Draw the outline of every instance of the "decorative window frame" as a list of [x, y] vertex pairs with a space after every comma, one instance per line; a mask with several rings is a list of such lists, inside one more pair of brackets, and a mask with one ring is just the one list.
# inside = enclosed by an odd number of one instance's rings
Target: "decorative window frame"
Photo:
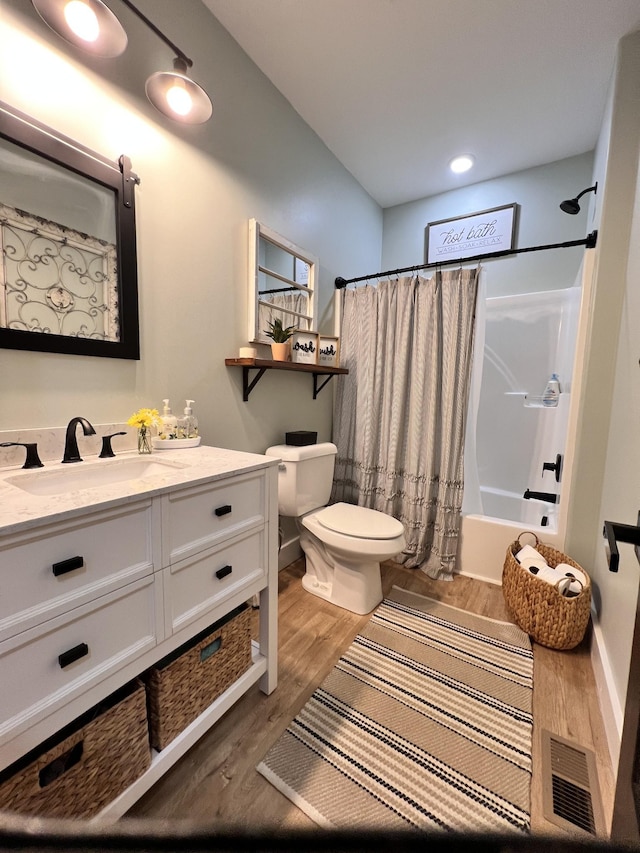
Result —
[[[265, 274], [283, 284], [283, 291], [294, 293], [298, 291], [307, 295], [308, 313], [302, 313], [280, 309], [285, 318], [284, 326], [294, 325], [298, 328], [311, 330], [316, 327], [318, 311], [317, 273], [319, 263], [318, 258], [307, 250], [298, 246], [273, 230], [254, 219], [249, 219], [248, 305], [248, 339], [250, 343], [270, 344], [270, 340], [261, 327], [260, 319], [261, 307], [270, 307], [270, 303], [260, 297], [259, 286], [260, 273]], [[292, 255], [291, 278], [269, 269], [260, 264], [260, 240], [264, 240]]]

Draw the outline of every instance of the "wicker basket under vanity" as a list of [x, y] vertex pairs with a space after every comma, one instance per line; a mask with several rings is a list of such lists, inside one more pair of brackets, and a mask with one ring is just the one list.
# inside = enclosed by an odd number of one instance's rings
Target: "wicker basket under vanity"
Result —
[[144, 684], [136, 680], [125, 686], [100, 704], [0, 774], [0, 810], [34, 816], [54, 818], [88, 818], [94, 816], [112, 800], [139, 778], [149, 768], [151, 757], [149, 743]]
[[251, 609], [244, 604], [204, 631], [152, 668], [144, 677], [147, 687], [150, 735], [151, 746], [161, 751], [251, 666]]
[[535, 540], [535, 548], [553, 569], [562, 562], [572, 566], [584, 574], [586, 583], [575, 597], [563, 597], [558, 588], [536, 577], [520, 565], [515, 556], [522, 547], [520, 540], [524, 533], [507, 548], [502, 577], [502, 585], [504, 600], [517, 625], [540, 644], [553, 649], [564, 650], [574, 648], [582, 641], [589, 621], [591, 600], [591, 583], [588, 575], [583, 568], [564, 553], [540, 542], [535, 534], [529, 533]]

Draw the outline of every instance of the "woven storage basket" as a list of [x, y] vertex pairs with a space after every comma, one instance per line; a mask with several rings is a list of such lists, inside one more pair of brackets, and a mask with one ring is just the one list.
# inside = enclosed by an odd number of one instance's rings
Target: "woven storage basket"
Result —
[[589, 621], [591, 598], [591, 583], [588, 575], [582, 567], [562, 552], [540, 542], [535, 534], [531, 533], [535, 540], [535, 548], [553, 569], [562, 562], [582, 571], [588, 581], [579, 594], [569, 598], [562, 596], [557, 587], [539, 579], [521, 566], [515, 557], [522, 546], [520, 540], [523, 534], [508, 546], [502, 576], [502, 586], [504, 599], [518, 626], [540, 644], [554, 649], [563, 650], [574, 648], [583, 638]]
[[244, 604], [227, 617], [200, 634], [150, 670], [146, 677], [151, 745], [158, 750], [162, 750], [251, 666], [250, 609]]
[[0, 784], [0, 809], [28, 815], [55, 818], [91, 818], [142, 775], [150, 765], [151, 755], [149, 744], [144, 684], [137, 681], [126, 686], [48, 741], [2, 773]]

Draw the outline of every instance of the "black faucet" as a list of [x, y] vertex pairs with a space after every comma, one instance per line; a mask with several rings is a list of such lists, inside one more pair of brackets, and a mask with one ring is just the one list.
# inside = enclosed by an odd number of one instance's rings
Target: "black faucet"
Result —
[[82, 427], [85, 436], [94, 435], [95, 430], [89, 421], [82, 417], [73, 417], [69, 423], [66, 430], [65, 447], [62, 463], [70, 463], [83, 461], [79, 453], [76, 434], [76, 428], [79, 423]]
[[98, 458], [105, 458], [114, 457], [115, 454], [111, 445], [111, 441], [113, 437], [127, 434], [126, 431], [122, 431], [103, 436], [102, 441], [102, 448]]
[[557, 503], [558, 499], [558, 494], [536, 491], [532, 491], [528, 489], [524, 492], [523, 498], [528, 500], [531, 499], [543, 501], [549, 503]]
[[23, 446], [26, 450], [26, 458], [23, 467], [25, 469], [43, 467], [43, 464], [40, 459], [37, 450], [37, 443], [5, 442], [0, 444], [0, 447]]

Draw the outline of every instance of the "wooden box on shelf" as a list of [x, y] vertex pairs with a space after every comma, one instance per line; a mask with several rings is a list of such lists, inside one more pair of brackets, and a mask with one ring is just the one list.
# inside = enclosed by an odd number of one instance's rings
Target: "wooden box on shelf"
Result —
[[317, 332], [307, 331], [296, 331], [291, 338], [291, 359], [293, 363], [309, 364], [314, 365], [318, 363], [318, 344], [319, 336]]
[[340, 355], [339, 338], [336, 336], [320, 335], [318, 349], [318, 364], [323, 366], [332, 367], [340, 367]]

